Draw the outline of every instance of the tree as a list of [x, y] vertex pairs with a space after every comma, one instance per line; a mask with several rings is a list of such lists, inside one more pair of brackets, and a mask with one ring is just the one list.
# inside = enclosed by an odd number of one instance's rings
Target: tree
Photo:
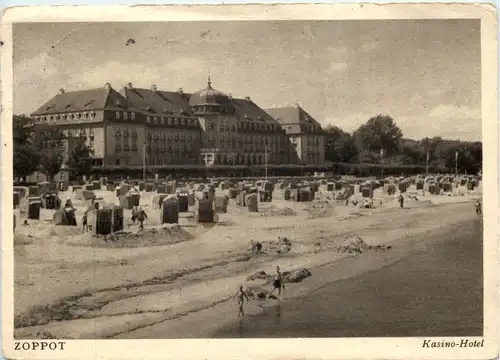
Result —
[[387, 115], [378, 115], [371, 118], [364, 124], [359, 127], [353, 134], [354, 142], [358, 152], [366, 151], [375, 153], [379, 153], [382, 151], [389, 156], [397, 153], [400, 139], [401, 139], [403, 135], [401, 130], [394, 121], [393, 118]]
[[424, 148], [419, 141], [414, 140], [410, 139], [401, 139], [400, 142], [398, 155], [396, 156], [398, 164], [409, 165], [421, 164], [425, 164], [426, 158], [426, 152]]
[[88, 177], [92, 169], [92, 159], [91, 157], [92, 153], [90, 149], [86, 145], [84, 141], [79, 141], [76, 145], [72, 150], [66, 163], [72, 177], [82, 178], [84, 175]]
[[33, 146], [33, 134], [31, 126], [31, 120], [27, 117], [23, 115], [13, 115], [13, 168], [14, 176], [23, 179], [25, 178], [37, 170], [39, 166], [39, 153]]
[[344, 131], [338, 127], [330, 125], [325, 130], [327, 134], [325, 141], [325, 160], [333, 162], [349, 162], [357, 153], [350, 134]]
[[39, 170], [46, 175], [49, 180], [53, 180], [54, 176], [61, 171], [64, 160], [64, 154], [65, 150], [63, 133], [57, 128], [43, 124], [44, 125], [39, 125], [34, 128], [35, 134], [34, 136], [35, 140], [34, 148], [39, 152]]

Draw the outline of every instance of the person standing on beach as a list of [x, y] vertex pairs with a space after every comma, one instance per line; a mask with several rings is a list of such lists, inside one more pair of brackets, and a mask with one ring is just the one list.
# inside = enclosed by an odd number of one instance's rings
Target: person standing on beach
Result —
[[276, 274], [273, 279], [273, 288], [271, 292], [269, 293], [269, 297], [271, 296], [276, 289], [278, 289], [278, 297], [281, 298], [281, 291], [282, 289], [285, 290], [285, 287], [282, 278], [282, 274], [281, 274], [279, 266], [276, 266]]
[[401, 193], [398, 198], [398, 202], [399, 202], [401, 208], [403, 208], [404, 202], [404, 198], [402, 193]]
[[85, 211], [82, 220], [82, 228], [84, 232], [87, 232], [89, 230], [88, 221], [88, 211]]
[[235, 295], [234, 294], [233, 299], [237, 297], [238, 307], [239, 305], [239, 310], [238, 317], [243, 316], [244, 316], [244, 312], [243, 307], [245, 297], [248, 303], [249, 299], [249, 298], [243, 288], [243, 285], [240, 285], [239, 289]]

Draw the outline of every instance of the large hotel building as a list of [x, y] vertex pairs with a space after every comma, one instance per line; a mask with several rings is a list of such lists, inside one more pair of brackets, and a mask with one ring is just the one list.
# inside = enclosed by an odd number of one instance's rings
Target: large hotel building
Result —
[[67, 155], [77, 141], [84, 139], [93, 152], [93, 162], [95, 166], [111, 167], [120, 166], [140, 167], [145, 163], [150, 166], [187, 165], [246, 165], [281, 164], [324, 164], [325, 135], [319, 123], [298, 106], [263, 110], [249, 98], [234, 98], [214, 89], [209, 79], [206, 88], [192, 94], [185, 93], [180, 89], [174, 92], [157, 89], [155, 85], [148, 89], [136, 88], [130, 83], [124, 88], [117, 91], [108, 83], [102, 88], [65, 92], [62, 88], [59, 93], [30, 115], [38, 123], [45, 123], [59, 127], [66, 136]]

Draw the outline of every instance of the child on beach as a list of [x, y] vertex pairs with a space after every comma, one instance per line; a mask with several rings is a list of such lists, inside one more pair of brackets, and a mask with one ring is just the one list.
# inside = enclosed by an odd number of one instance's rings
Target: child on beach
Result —
[[243, 316], [244, 316], [244, 313], [243, 306], [244, 301], [245, 297], [248, 303], [249, 299], [248, 296], [245, 292], [243, 288], [243, 285], [240, 285], [238, 292], [234, 295], [233, 300], [236, 296], [237, 297], [237, 301], [239, 306], [239, 310], [238, 317]]
[[88, 213], [86, 210], [85, 212], [82, 219], [82, 227], [84, 232], [87, 232], [89, 230], [88, 221]]
[[271, 292], [269, 293], [269, 297], [271, 296], [276, 289], [278, 289], [278, 297], [281, 298], [281, 291], [282, 289], [285, 290], [285, 286], [282, 280], [282, 274], [281, 274], [279, 266], [276, 266], [276, 274], [273, 279], [273, 288]]

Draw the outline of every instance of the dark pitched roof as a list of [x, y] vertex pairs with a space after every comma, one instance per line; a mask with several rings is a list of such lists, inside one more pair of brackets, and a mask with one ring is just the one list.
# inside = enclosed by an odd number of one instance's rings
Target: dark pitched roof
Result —
[[34, 116], [58, 113], [77, 112], [95, 110], [102, 110], [133, 109], [133, 105], [112, 88], [103, 87], [94, 89], [62, 92], [55, 96], [30, 115]]
[[177, 92], [172, 92], [138, 88], [133, 88], [125, 87], [120, 92], [125, 98], [133, 104], [141, 111], [160, 115], [164, 114], [181, 115], [181, 112], [184, 112], [186, 116], [194, 116], [189, 105], [189, 100], [190, 94], [188, 94]]
[[299, 106], [293, 107], [285, 107], [266, 109], [265, 111], [271, 116], [279, 122], [282, 127], [286, 130], [287, 134], [309, 133], [312, 132], [317, 133], [317, 131], [310, 131], [311, 126], [316, 127], [321, 127], [321, 124], [317, 121], [309, 114]]
[[279, 125], [279, 123], [263, 109], [261, 108], [252, 101], [248, 99], [244, 99], [232, 98], [231, 101], [235, 110], [236, 115], [240, 121], [255, 121], [262, 122], [268, 124], [274, 124]]

